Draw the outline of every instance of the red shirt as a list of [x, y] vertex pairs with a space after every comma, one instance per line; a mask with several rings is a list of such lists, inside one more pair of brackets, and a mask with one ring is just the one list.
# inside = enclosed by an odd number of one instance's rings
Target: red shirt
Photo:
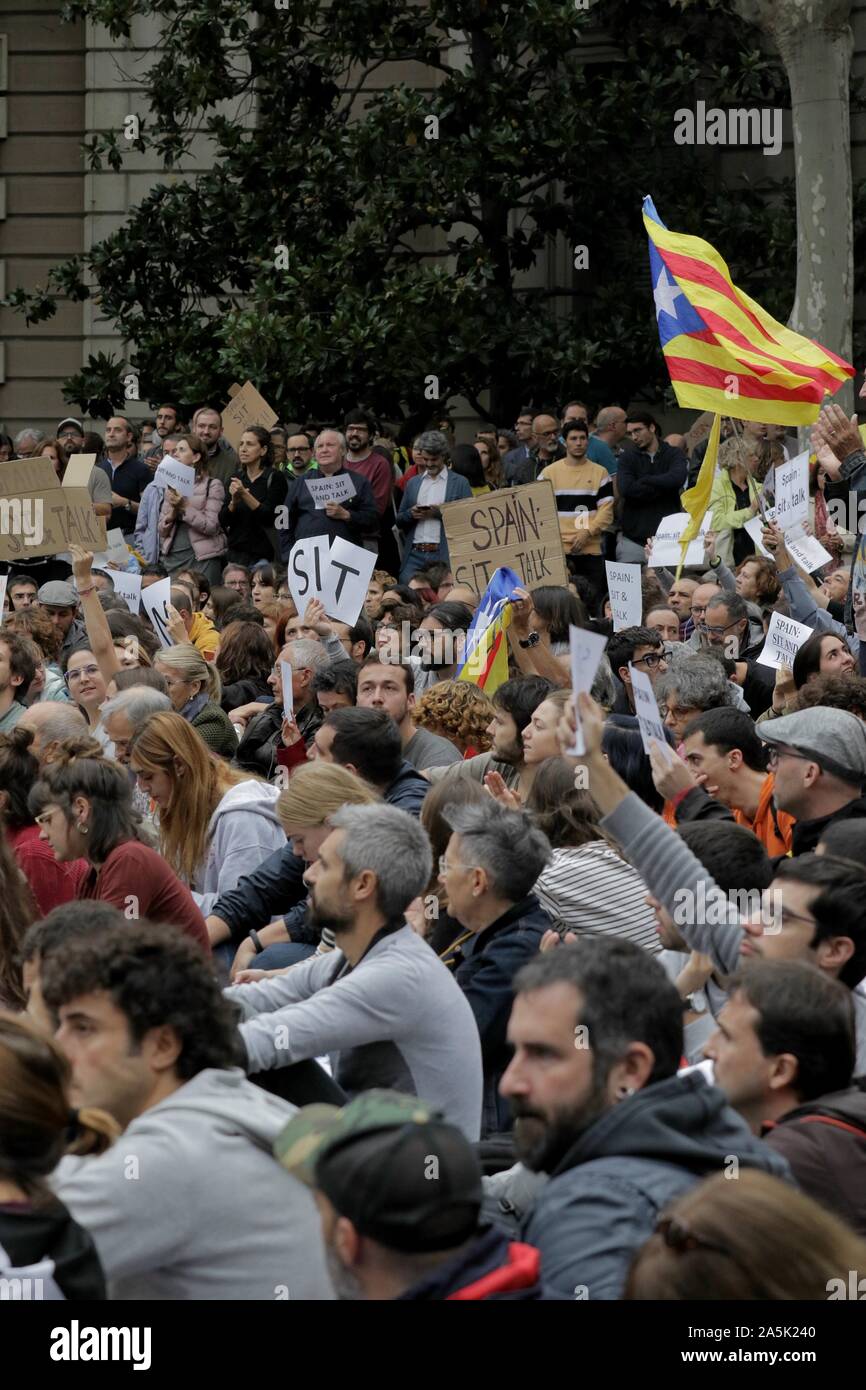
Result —
[[204, 918], [186, 886], [180, 881], [160, 854], [134, 839], [121, 843], [112, 850], [100, 868], [90, 867], [78, 893], [79, 898], [110, 902], [132, 920], [147, 918], [151, 921], [171, 924], [188, 933], [209, 953], [211, 948]]
[[79, 888], [88, 870], [87, 861], [79, 860], [63, 863], [57, 861], [47, 841], [39, 840], [39, 826], [34, 824], [16, 829], [8, 829], [6, 833], [20, 869], [26, 877], [41, 915], [46, 915], [55, 907], [73, 900], [79, 895]]
[[378, 452], [374, 450], [361, 462], [346, 460], [345, 466], [350, 471], [358, 472], [367, 479], [373, 492], [379, 515], [384, 515], [394, 487], [393, 466]]

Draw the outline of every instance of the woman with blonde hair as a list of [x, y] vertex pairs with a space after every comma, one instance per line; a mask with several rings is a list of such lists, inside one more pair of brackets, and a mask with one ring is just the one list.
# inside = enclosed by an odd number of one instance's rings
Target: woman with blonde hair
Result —
[[233, 728], [220, 703], [222, 690], [219, 672], [213, 664], [207, 662], [192, 643], [180, 643], [158, 652], [154, 662], [154, 669], [162, 675], [174, 710], [196, 730], [209, 748], [221, 756], [232, 758], [237, 750], [237, 739]]
[[[0, 1279], [31, 1280], [35, 1298], [55, 1300], [104, 1300], [106, 1296], [104, 1276], [93, 1240], [52, 1193], [48, 1180], [67, 1150], [71, 1116], [69, 1098], [70, 1072], [68, 1063], [54, 1041], [39, 1034], [28, 1020], [0, 1014]], [[112, 1119], [98, 1111], [80, 1111], [74, 1118], [77, 1128], [108, 1139], [119, 1132]]]
[[140, 789], [159, 807], [159, 829], [162, 854], [179, 878], [187, 884], [204, 916], [216, 900], [286, 842], [276, 811], [277, 788], [214, 757], [195, 729], [177, 712], [150, 714], [129, 744], [130, 769], [137, 775]]
[[[344, 805], [375, 804], [381, 799], [369, 785], [343, 765], [317, 761], [302, 766], [292, 775], [288, 787], [279, 793], [277, 812], [285, 835], [290, 842], [292, 851], [301, 863], [308, 864], [317, 860], [321, 845], [331, 832], [329, 818]], [[260, 927], [241, 942], [232, 967], [232, 976], [236, 983], [241, 970], [245, 972], [242, 980], [259, 978], [264, 971], [284, 969], [314, 953], [319, 938], [307, 923], [306, 901], [298, 904], [286, 918]], [[330, 948], [334, 941], [325, 939], [325, 949]], [[247, 971], [249, 964], [256, 964], [257, 970]]]
[[701, 1300], [822, 1301], [856, 1298], [866, 1273], [866, 1245], [843, 1221], [780, 1179], [745, 1167], [735, 1181], [720, 1173], [704, 1181], [676, 1200], [661, 1217], [651, 1238], [635, 1256], [623, 1296], [627, 1300], [697, 1301]]
[[478, 687], [467, 681], [440, 681], [428, 688], [417, 702], [412, 712], [412, 719], [416, 725], [445, 738], [457, 747], [465, 759], [490, 750], [491, 745], [489, 728], [494, 718], [494, 708], [489, 698]]
[[743, 437], [727, 439], [720, 447], [718, 458], [719, 470], [714, 481], [709, 508], [712, 514], [712, 528], [716, 538], [716, 552], [723, 565], [733, 569], [755, 553], [755, 545], [744, 527], [759, 514], [760, 485], [770, 466], [784, 459], [783, 451], [778, 444]]

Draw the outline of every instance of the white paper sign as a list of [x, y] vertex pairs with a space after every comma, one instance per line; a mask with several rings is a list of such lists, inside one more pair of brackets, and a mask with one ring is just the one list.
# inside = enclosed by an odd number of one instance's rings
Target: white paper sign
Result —
[[163, 648], [172, 647], [174, 643], [168, 632], [168, 608], [170, 604], [171, 577], [167, 577], [141, 589], [141, 604], [156, 633]]
[[377, 553], [339, 538], [333, 541], [328, 556], [328, 563], [322, 600], [327, 614], [330, 618], [352, 625], [356, 622], [365, 600], [370, 579], [377, 562]]
[[660, 746], [663, 753], [672, 752], [666, 738], [664, 728], [651, 680], [647, 674], [638, 670], [634, 665], [629, 663], [629, 671], [632, 683], [635, 711], [638, 720], [644, 751], [649, 755], [651, 748], [651, 740], [655, 740]]
[[757, 659], [757, 663], [776, 668], [782, 665], [790, 667], [799, 649], [807, 639], [813, 635], [814, 630], [808, 626], [774, 611], [768, 628], [765, 642], [761, 652]]
[[[569, 753], [574, 756], [581, 756], [586, 752], [584, 736], [579, 713], [576, 706], [576, 696], [580, 693], [589, 693], [608, 640], [600, 634], [570, 625], [569, 630], [572, 682], [572, 690], [575, 698], [576, 728], [574, 743]], [[639, 565], [630, 568], [640, 569]]]
[[745, 524], [744, 529], [754, 542], [755, 548], [757, 553], [769, 559], [774, 560], [774, 556], [767, 550], [762, 541], [762, 531], [764, 526], [764, 522], [761, 516], [756, 516]]
[[129, 609], [133, 614], [138, 615], [142, 590], [142, 580], [140, 575], [129, 573], [125, 571], [113, 571], [112, 577], [116, 594], [125, 601]]
[[[679, 565], [682, 553], [681, 542], [684, 531], [691, 521], [690, 514], [684, 512], [663, 518], [652, 540], [652, 549], [650, 563], [653, 567], [662, 566]], [[711, 528], [712, 516], [708, 511], [702, 521], [698, 538], [691, 542], [687, 548], [684, 562], [686, 566], [699, 566], [704, 564], [704, 547], [703, 538]]]
[[2, 615], [4, 611], [5, 598], [8, 580], [8, 575], [0, 575], [0, 615]]
[[808, 464], [809, 452], [805, 451], [787, 463], [778, 466], [775, 470], [775, 521], [785, 533], [791, 528], [808, 520], [809, 514]]
[[327, 572], [329, 543], [327, 535], [307, 538], [295, 543], [290, 553], [288, 568], [288, 580], [291, 593], [299, 614], [303, 615], [310, 598], [322, 599], [325, 585], [325, 576]]
[[169, 455], [164, 457], [158, 466], [154, 475], [154, 481], [173, 488], [183, 497], [188, 497], [193, 494], [195, 482], [195, 470], [193, 466], [182, 463]]
[[619, 563], [605, 561], [607, 582], [613, 620], [614, 631], [618, 632], [628, 627], [641, 625], [642, 612], [641, 565], [634, 563]]
[[328, 502], [343, 503], [357, 494], [351, 475], [347, 472], [338, 475], [328, 476], [309, 477], [305, 479], [306, 485], [314, 501], [316, 509], [324, 509]]
[[[785, 545], [793, 561], [809, 574], [832, 562], [832, 557], [816, 538], [807, 534], [800, 523], [784, 534]], [[771, 559], [775, 564], [776, 558], [762, 543], [762, 518], [756, 517], [746, 524], [745, 529], [754, 541], [757, 553]]]
[[289, 662], [281, 660], [279, 664], [280, 668], [280, 674], [283, 696], [283, 708], [285, 717], [289, 720], [293, 720], [293, 698], [292, 667]]

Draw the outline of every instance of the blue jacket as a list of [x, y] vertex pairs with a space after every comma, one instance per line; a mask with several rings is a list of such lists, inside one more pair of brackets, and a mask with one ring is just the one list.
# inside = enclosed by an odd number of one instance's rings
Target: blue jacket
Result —
[[[411, 548], [418, 523], [411, 515], [411, 508], [417, 504], [419, 491], [426, 474], [421, 472], [408, 481], [405, 488], [403, 499], [395, 522], [399, 528], [407, 533], [406, 538], [407, 550]], [[467, 479], [451, 470], [447, 470], [445, 503], [473, 497], [471, 487]], [[440, 522], [439, 550], [434, 557], [431, 552], [430, 558], [449, 565], [450, 561], [446, 538], [444, 522]]]
[[620, 1300], [632, 1258], [653, 1233], [657, 1221], [669, 1204], [710, 1175], [732, 1170], [732, 1161], [790, 1180], [789, 1164], [750, 1131], [745, 1122], [729, 1105], [721, 1089], [708, 1085], [701, 1073], [693, 1072], [648, 1085], [606, 1111], [580, 1135], [539, 1193], [522, 1238], [540, 1250], [545, 1295], [560, 1299]]
[[484, 1073], [484, 1085], [481, 1138], [511, 1130], [512, 1120], [509, 1103], [498, 1094], [499, 1082], [511, 1059], [512, 1050], [507, 1041], [506, 1032], [514, 997], [512, 983], [517, 971], [538, 953], [542, 936], [554, 924], [534, 896], [530, 895], [514, 905], [498, 919], [463, 945], [463, 962], [457, 968], [455, 977], [472, 1007], [480, 1035]]
[[165, 485], [154, 480], [145, 487], [140, 501], [132, 544], [143, 557], [146, 563], [152, 565], [160, 561], [159, 517], [165, 492]]

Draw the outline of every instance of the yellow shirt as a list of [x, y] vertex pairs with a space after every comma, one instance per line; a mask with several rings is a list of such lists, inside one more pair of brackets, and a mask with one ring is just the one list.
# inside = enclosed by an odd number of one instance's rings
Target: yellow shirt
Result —
[[601, 554], [601, 534], [612, 519], [614, 506], [612, 479], [603, 466], [586, 459], [580, 462], [575, 462], [566, 457], [546, 466], [538, 477], [553, 483], [560, 529], [564, 548], [567, 555], [578, 535], [587, 537], [579, 553], [597, 556]]

